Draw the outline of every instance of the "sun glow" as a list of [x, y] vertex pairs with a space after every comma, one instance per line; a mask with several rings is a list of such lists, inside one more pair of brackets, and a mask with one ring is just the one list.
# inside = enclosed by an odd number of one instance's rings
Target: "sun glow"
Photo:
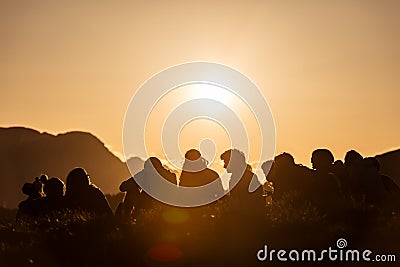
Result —
[[[189, 101], [200, 99], [209, 99], [217, 102], [231, 110], [240, 120], [247, 132], [250, 149], [248, 157], [248, 162], [257, 161], [260, 154], [261, 143], [262, 139], [257, 122], [252, 112], [246, 103], [232, 91], [216, 85], [202, 83], [204, 84], [190, 84], [181, 86], [173, 89], [159, 99], [155, 105], [147, 120], [145, 135], [145, 139], [146, 149], [149, 155], [157, 156], [170, 162], [171, 167], [179, 166], [182, 160], [180, 157], [172, 157], [166, 156], [161, 137], [167, 118], [180, 106]], [[206, 138], [214, 142], [216, 151], [215, 162], [211, 162], [213, 157], [209, 158], [213, 168], [220, 172], [224, 171], [221, 165], [219, 167], [219, 155], [227, 149], [231, 148], [229, 134], [214, 121], [206, 118], [198, 118], [193, 121], [188, 121], [180, 126], [181, 130], [178, 136], [171, 137], [170, 142], [177, 142], [182, 156], [188, 148], [198, 148], [202, 140]], [[208, 108], [212, 109], [216, 106], [211, 103]]]
[[181, 90], [181, 88], [184, 90], [184, 93], [187, 97], [187, 99], [209, 99], [217, 101], [227, 106], [232, 106], [236, 102], [240, 100], [235, 95], [227, 89], [215, 85], [209, 84], [192, 84], [181, 87], [176, 90]]

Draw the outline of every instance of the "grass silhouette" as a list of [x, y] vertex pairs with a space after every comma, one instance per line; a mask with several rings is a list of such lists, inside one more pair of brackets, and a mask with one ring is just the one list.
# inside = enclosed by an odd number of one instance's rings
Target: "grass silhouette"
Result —
[[[352, 248], [369, 249], [377, 253], [395, 253], [398, 249], [400, 234], [400, 216], [390, 208], [380, 208], [349, 198], [341, 204], [340, 212], [331, 216], [320, 212], [308, 202], [299, 200], [296, 194], [287, 194], [280, 200], [265, 207], [260, 213], [246, 212], [238, 212], [227, 200], [223, 200], [208, 206], [191, 209], [170, 207], [162, 204], [151, 210], [140, 210], [135, 213], [135, 219], [128, 223], [119, 223], [114, 218], [94, 216], [90, 213], [70, 210], [52, 214], [35, 219], [15, 220], [16, 210], [0, 209], [0, 266], [260, 266], [255, 253], [266, 244], [277, 249], [312, 248], [317, 250], [333, 246], [338, 238], [346, 238]], [[278, 262], [269, 262], [267, 266], [283, 264]]]

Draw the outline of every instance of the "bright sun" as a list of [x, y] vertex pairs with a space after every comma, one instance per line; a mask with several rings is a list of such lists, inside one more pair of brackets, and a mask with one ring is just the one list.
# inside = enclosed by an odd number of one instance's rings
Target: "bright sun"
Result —
[[[261, 142], [261, 135], [253, 114], [244, 101], [234, 93], [227, 89], [211, 84], [190, 84], [175, 88], [165, 95], [157, 102], [147, 120], [145, 135], [146, 150], [151, 155], [157, 156], [163, 159], [167, 157], [161, 137], [164, 130], [164, 124], [167, 119], [175, 110], [189, 101], [197, 99], [208, 99], [213, 100], [223, 105], [237, 115], [248, 135], [250, 148], [248, 160], [251, 162], [259, 157]], [[170, 138], [168, 143], [175, 143], [179, 144], [181, 155], [188, 148], [197, 148], [204, 138], [210, 138], [216, 145], [216, 151], [218, 155], [227, 149], [231, 148], [229, 136], [233, 133], [227, 133], [213, 121], [202, 118], [187, 124], [177, 125], [178, 129], [182, 127], [179, 135]], [[181, 156], [174, 153], [167, 153], [171, 163], [175, 160], [180, 160]], [[208, 108], [215, 108], [213, 104]], [[236, 147], [242, 150], [244, 150], [240, 147]]]
[[223, 104], [229, 107], [233, 105], [238, 99], [233, 93], [228, 90], [218, 86], [209, 84], [193, 84], [189, 85], [186, 85], [175, 90], [183, 90], [183, 92], [187, 97], [187, 99], [197, 99], [202, 98], [214, 100]]

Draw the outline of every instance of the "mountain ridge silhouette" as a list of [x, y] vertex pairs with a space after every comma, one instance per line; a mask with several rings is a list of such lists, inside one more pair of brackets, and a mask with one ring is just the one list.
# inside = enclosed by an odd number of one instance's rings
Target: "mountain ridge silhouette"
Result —
[[[84, 167], [90, 175], [92, 182], [98, 186], [106, 193], [112, 194], [117, 193], [119, 184], [131, 176], [125, 162], [123, 162], [106, 147], [104, 143], [94, 135], [87, 132], [75, 131], [54, 135], [28, 128], [22, 127], [14, 127], [4, 128], [0, 127], [0, 205], [8, 208], [12, 208], [16, 207], [18, 203], [26, 197], [22, 194], [21, 189], [23, 183], [33, 181], [33, 179], [43, 173], [45, 173], [50, 177], [55, 176], [65, 181], [65, 179], [69, 171], [78, 166]], [[143, 160], [137, 157], [129, 159], [132, 170], [139, 171], [143, 166]]]

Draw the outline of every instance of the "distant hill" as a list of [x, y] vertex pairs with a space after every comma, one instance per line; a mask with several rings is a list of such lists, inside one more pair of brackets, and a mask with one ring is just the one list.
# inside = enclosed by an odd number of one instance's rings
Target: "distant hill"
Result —
[[381, 165], [381, 173], [390, 176], [400, 187], [400, 149], [397, 149], [397, 150], [385, 153], [381, 155], [377, 155], [376, 157], [379, 161]]
[[[16, 207], [19, 202], [25, 198], [21, 191], [21, 188], [24, 182], [31, 182], [37, 176], [43, 173], [60, 178], [65, 181], [67, 174], [75, 167], [79, 166], [85, 168], [89, 174], [93, 183], [100, 187], [106, 193], [116, 193], [121, 182], [131, 176], [125, 163], [108, 150], [102, 142], [96, 137], [89, 133], [81, 132], [69, 132], [64, 134], [54, 135], [46, 133], [41, 133], [35, 130], [19, 127], [12, 127], [10, 128], [0, 128], [0, 206], [11, 208]], [[129, 160], [129, 164], [138, 171], [143, 168], [143, 161], [136, 157]]]

